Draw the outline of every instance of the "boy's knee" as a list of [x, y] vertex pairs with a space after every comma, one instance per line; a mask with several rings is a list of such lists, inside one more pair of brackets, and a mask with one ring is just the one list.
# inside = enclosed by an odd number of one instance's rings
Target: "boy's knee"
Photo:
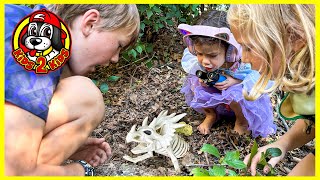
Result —
[[90, 117], [93, 117], [97, 124], [101, 122], [104, 116], [105, 110], [105, 106], [101, 92], [97, 87], [92, 81], [92, 80], [86, 77], [80, 76], [73, 76], [68, 80], [70, 84], [68, 85], [70, 88], [74, 88], [74, 91], [76, 91], [76, 95], [80, 106], [82, 106], [81, 109], [83, 109], [85, 114], [89, 114]]

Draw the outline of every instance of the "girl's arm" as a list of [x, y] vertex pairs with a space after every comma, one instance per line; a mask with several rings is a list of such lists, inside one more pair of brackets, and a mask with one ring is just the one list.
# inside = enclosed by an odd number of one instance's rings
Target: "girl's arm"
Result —
[[286, 151], [290, 151], [296, 148], [300, 147], [315, 138], [315, 129], [313, 128], [311, 128], [311, 130], [310, 134], [308, 134], [304, 131], [307, 127], [305, 120], [300, 119], [296, 121], [296, 122], [289, 131], [282, 136], [278, 141], [286, 150]]
[[[274, 148], [278, 148], [282, 151], [282, 155], [278, 157], [271, 158], [268, 162], [273, 168], [280, 160], [284, 158], [286, 152], [302, 146], [310, 141], [315, 138], [315, 130], [316, 129], [312, 128], [310, 134], [305, 133], [305, 129], [307, 126], [303, 119], [302, 121], [301, 119], [296, 121], [296, 122], [287, 133], [286, 133], [277, 141], [273, 143], [267, 145], [260, 148], [259, 149], [258, 153], [252, 158], [250, 169], [253, 176], [256, 174], [256, 168], [261, 156], [261, 152], [265, 152], [267, 149], [272, 147]], [[245, 157], [244, 161], [246, 164], [249, 162], [250, 154]], [[264, 166], [264, 173], [268, 173], [270, 170], [268, 166]]]
[[230, 86], [241, 83], [242, 81], [242, 80], [234, 78], [233, 77], [228, 75], [223, 75], [227, 78], [226, 80], [222, 82], [216, 83], [214, 87], [215, 87], [220, 90], [224, 90], [229, 88]]

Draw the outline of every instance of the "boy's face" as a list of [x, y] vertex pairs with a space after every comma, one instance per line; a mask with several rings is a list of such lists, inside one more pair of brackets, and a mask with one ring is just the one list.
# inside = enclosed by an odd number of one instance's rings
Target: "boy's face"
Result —
[[211, 72], [219, 68], [223, 65], [225, 61], [226, 49], [224, 45], [217, 43], [211, 45], [207, 44], [195, 44], [194, 47], [195, 53], [197, 54], [198, 62], [209, 72]]
[[95, 71], [95, 66], [98, 65], [108, 66], [111, 63], [117, 63], [119, 59], [119, 56], [121, 49], [130, 43], [131, 37], [130, 30], [122, 28], [116, 30], [110, 31], [100, 31], [96, 29], [92, 30], [89, 35], [85, 36], [82, 33], [76, 32], [72, 34], [73, 43], [72, 54], [69, 64], [72, 72], [77, 75], [85, 75], [91, 72]]

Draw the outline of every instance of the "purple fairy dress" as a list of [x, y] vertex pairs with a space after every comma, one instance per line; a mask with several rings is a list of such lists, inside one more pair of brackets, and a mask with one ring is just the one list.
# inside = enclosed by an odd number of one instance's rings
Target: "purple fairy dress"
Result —
[[[184, 51], [182, 61], [182, 67], [188, 74], [181, 89], [181, 93], [183, 93], [187, 104], [199, 113], [204, 113], [204, 108], [211, 108], [215, 110], [218, 120], [221, 115], [226, 115], [234, 112], [227, 106], [233, 101], [234, 101], [240, 104], [243, 113], [249, 124], [248, 130], [252, 132], [253, 137], [261, 136], [265, 137], [276, 132], [276, 125], [274, 124], [273, 111], [270, 98], [267, 94], [262, 95], [261, 97], [254, 101], [246, 101], [242, 93], [243, 89], [251, 89], [259, 77], [260, 75], [257, 71], [251, 70], [250, 64], [242, 63], [240, 61], [236, 61], [229, 69], [221, 69], [227, 74], [237, 79], [244, 80], [240, 83], [232, 86], [225, 90], [220, 91], [214, 87], [204, 87], [200, 84], [199, 79], [194, 73], [198, 70], [203, 70], [201, 66], [197, 61], [197, 57], [191, 54], [187, 48]], [[273, 82], [270, 81], [268, 86], [271, 86]]]

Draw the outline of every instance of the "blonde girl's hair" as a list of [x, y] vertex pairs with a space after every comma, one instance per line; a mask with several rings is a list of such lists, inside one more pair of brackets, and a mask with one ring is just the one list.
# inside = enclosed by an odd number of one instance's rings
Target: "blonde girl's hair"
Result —
[[111, 31], [123, 28], [127, 29], [131, 29], [130, 35], [132, 34], [130, 42], [128, 46], [123, 48], [125, 49], [134, 44], [137, 40], [139, 35], [140, 23], [140, 19], [137, 7], [133, 4], [49, 4], [51, 5], [46, 5], [46, 7], [60, 17], [68, 26], [72, 28], [71, 25], [74, 19], [79, 16], [84, 14], [87, 10], [94, 9], [99, 11], [102, 21], [98, 27], [102, 31], [106, 30], [107, 31]]
[[[230, 25], [236, 28], [240, 32], [241, 36], [246, 38], [252, 46], [251, 50], [264, 60], [266, 67], [260, 71], [261, 75], [259, 79], [250, 91], [251, 92], [244, 91], [245, 98], [249, 100], [255, 100], [263, 93], [274, 91], [278, 87], [285, 91], [297, 93], [306, 93], [314, 90], [315, 80], [315, 9], [314, 5], [291, 4], [259, 5], [249, 5], [232, 5], [229, 10], [227, 19]], [[274, 79], [275, 83], [271, 88], [266, 89], [268, 82], [272, 77], [274, 65], [279, 65], [279, 71]], [[279, 57], [275, 57], [275, 49], [280, 51]], [[281, 62], [274, 62], [275, 58]]]

